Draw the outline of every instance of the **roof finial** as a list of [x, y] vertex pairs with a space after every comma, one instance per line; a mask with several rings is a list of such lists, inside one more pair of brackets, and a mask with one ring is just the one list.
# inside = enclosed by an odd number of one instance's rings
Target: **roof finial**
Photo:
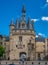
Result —
[[18, 30], [19, 26], [19, 22], [17, 17], [16, 22], [16, 27]]
[[12, 18], [10, 26], [11, 25], [15, 25], [14, 22], [14, 18], [13, 20]]
[[14, 24], [14, 20], [13, 17], [11, 23]]
[[22, 8], [22, 13], [26, 13], [26, 10], [24, 4]]
[[22, 21], [23, 19], [25, 22], [26, 17], [25, 19], [26, 15], [26, 10], [24, 5], [23, 4], [22, 11]]
[[32, 20], [32, 27], [34, 31], [34, 20]]

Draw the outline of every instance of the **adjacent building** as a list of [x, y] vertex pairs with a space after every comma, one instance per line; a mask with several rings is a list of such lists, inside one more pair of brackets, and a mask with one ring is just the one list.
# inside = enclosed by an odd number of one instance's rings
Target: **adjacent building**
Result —
[[45, 50], [46, 52], [45, 47], [46, 44], [45, 43], [45, 38], [39, 35], [36, 39], [36, 60], [43, 60], [43, 59], [45, 55]]

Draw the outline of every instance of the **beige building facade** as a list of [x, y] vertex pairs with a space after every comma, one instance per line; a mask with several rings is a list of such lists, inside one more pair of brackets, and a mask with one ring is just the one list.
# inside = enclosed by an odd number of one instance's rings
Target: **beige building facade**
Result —
[[43, 60], [46, 55], [48, 55], [48, 38], [44, 38], [40, 36], [36, 37], [36, 34], [34, 28], [34, 23], [33, 19], [32, 22], [29, 16], [27, 21], [26, 18], [26, 10], [24, 6], [23, 5], [22, 12], [22, 16], [20, 21], [17, 17], [16, 22], [16, 23], [15, 25], [13, 20], [12, 19], [10, 26], [10, 33], [9, 37], [5, 37], [4, 35], [4, 37], [0, 36], [0, 44], [4, 43], [3, 44], [4, 49], [5, 47], [5, 54], [3, 56], [4, 59], [9, 60]]
[[45, 52], [47, 56], [48, 54], [48, 38], [46, 38], [45, 41]]
[[40, 36], [39, 35], [37, 39], [36, 36], [34, 28], [34, 21], [33, 20], [31, 21], [30, 17], [28, 17], [28, 21], [26, 21], [26, 10], [24, 6], [23, 5], [22, 12], [22, 17], [20, 21], [18, 20], [17, 18], [16, 23], [15, 25], [13, 19], [12, 22], [10, 25], [10, 53], [9, 54], [10, 60], [20, 60], [24, 58], [24, 59], [29, 60], [44, 60], [42, 59], [46, 56], [47, 52], [46, 49], [47, 51], [47, 39], [44, 38]]
[[22, 12], [22, 20], [19, 22], [18, 18], [16, 21], [16, 26], [13, 22], [13, 19], [12, 22], [10, 25], [10, 55], [9, 53], [10, 57], [11, 60], [17, 59], [15, 60], [20, 60], [24, 58], [26, 60], [35, 60], [35, 36], [34, 25], [34, 21], [31, 21], [29, 17], [28, 20], [28, 22], [26, 22], [26, 11], [24, 7], [23, 5]]
[[45, 56], [45, 50], [46, 52], [45, 47], [46, 47], [45, 44], [45, 38], [43, 38], [39, 35], [36, 39], [36, 60], [43, 60], [43, 59]]
[[0, 35], [0, 46], [4, 46], [2, 47], [5, 49], [5, 53], [4, 53], [2, 58], [1, 56], [1, 59], [6, 60], [10, 59], [9, 58], [9, 49], [10, 51], [9, 47], [10, 43], [9, 42], [9, 37], [7, 36]]

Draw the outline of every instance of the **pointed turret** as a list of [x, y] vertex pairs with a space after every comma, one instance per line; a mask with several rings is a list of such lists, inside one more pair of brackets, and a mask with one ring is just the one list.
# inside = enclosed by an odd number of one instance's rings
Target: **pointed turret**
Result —
[[14, 26], [15, 24], [14, 25], [14, 20], [12, 19], [10, 26]]
[[28, 23], [27, 26], [29, 30], [30, 27], [30, 17], [28, 17]]
[[30, 17], [28, 17], [28, 29], [32, 29], [32, 27]]
[[14, 20], [12, 19], [10, 26], [10, 32], [12, 32], [12, 31], [15, 27]]
[[22, 21], [23, 19], [25, 22], [26, 17], [25, 19], [26, 15], [26, 10], [24, 5], [23, 4], [22, 11]]
[[26, 29], [26, 10], [24, 5], [23, 4], [22, 11], [22, 19], [20, 25], [21, 30], [22, 29]]
[[32, 30], [34, 30], [34, 20], [32, 20]]
[[26, 10], [24, 5], [23, 4], [22, 13], [26, 13]]
[[20, 28], [19, 27], [19, 22], [17, 17], [16, 22], [16, 29]]

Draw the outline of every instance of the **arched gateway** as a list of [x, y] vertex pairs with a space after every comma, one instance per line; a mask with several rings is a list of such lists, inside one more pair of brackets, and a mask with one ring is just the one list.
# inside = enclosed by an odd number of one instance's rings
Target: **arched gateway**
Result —
[[20, 52], [19, 56], [21, 61], [25, 61], [27, 58], [26, 53], [24, 52]]

